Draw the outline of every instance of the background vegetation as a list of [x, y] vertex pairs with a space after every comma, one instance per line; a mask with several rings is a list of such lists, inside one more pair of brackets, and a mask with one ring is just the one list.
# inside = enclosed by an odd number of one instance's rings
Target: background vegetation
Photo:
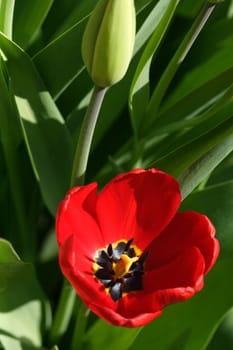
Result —
[[[110, 326], [90, 315], [86, 331], [82, 338], [82, 349], [109, 349], [203, 350], [233, 350], [233, 282], [232, 278], [233, 260], [233, 97], [233, 0], [227, 0], [217, 5], [201, 32], [187, 53], [187, 48], [192, 41], [189, 35], [195, 32], [193, 27], [207, 1], [173, 0], [134, 0], [137, 11], [137, 32], [134, 56], [126, 76], [122, 81], [108, 90], [97, 124], [87, 171], [86, 182], [97, 181], [102, 186], [119, 172], [129, 170], [136, 166], [157, 167], [175, 176], [180, 182], [184, 199], [182, 209], [193, 209], [208, 215], [216, 227], [221, 245], [221, 255], [216, 265], [207, 278], [204, 290], [191, 300], [167, 308], [161, 317], [142, 329], [124, 329]], [[81, 38], [88, 16], [97, 0], [0, 0], [0, 231], [1, 235], [0, 246], [0, 350], [49, 350], [54, 344], [51, 331], [62, 285], [62, 277], [57, 264], [57, 246], [54, 233], [54, 221], [57, 205], [69, 188], [73, 156], [81, 124], [93, 85], [83, 65], [80, 49]], [[57, 341], [59, 349], [69, 349], [79, 304], [76, 300], [70, 323], [59, 334]]]

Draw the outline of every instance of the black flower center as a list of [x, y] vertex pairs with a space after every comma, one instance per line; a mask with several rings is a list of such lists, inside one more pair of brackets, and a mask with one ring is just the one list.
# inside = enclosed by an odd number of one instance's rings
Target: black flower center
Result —
[[114, 244], [109, 244], [107, 248], [99, 250], [94, 258], [95, 262], [93, 266], [95, 276], [103, 285], [114, 301], [116, 301], [129, 292], [143, 290], [142, 282], [144, 271], [144, 263], [148, 255], [148, 252], [143, 253], [134, 245], [132, 245], [133, 239], [131, 239], [127, 242], [122, 240], [117, 242]]

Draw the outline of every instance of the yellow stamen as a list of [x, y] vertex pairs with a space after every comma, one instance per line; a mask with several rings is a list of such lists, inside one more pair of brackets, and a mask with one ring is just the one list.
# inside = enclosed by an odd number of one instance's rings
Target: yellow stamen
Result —
[[138, 260], [138, 257], [129, 258], [126, 254], [122, 254], [120, 259], [118, 262], [114, 263], [113, 264], [113, 270], [115, 273], [115, 278], [118, 279], [122, 278], [123, 276], [129, 272], [131, 266], [134, 262]]

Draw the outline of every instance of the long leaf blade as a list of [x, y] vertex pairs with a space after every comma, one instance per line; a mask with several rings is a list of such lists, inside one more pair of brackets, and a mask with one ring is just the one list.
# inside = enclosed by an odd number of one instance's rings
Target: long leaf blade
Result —
[[0, 34], [0, 46], [7, 59], [6, 63], [9, 74], [19, 113], [24, 135], [32, 165], [46, 203], [49, 209], [54, 213], [56, 210], [58, 202], [62, 199], [69, 186], [71, 167], [71, 139], [63, 120], [57, 108], [34, 67], [29, 57], [15, 44], [6, 38], [4, 35]]

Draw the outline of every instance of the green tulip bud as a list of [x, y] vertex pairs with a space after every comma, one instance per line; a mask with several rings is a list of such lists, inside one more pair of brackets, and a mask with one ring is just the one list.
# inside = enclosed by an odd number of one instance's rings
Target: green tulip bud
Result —
[[99, 0], [90, 17], [83, 36], [82, 47], [82, 54], [84, 62], [91, 77], [95, 84], [101, 87], [106, 87], [114, 84], [123, 78], [128, 68], [132, 56], [135, 39], [136, 23], [136, 17], [134, 4], [134, 0]]

